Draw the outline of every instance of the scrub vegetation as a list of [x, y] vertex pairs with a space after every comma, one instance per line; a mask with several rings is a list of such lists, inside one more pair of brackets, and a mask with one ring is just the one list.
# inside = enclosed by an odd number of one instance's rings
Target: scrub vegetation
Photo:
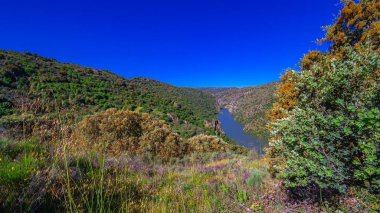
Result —
[[165, 121], [175, 128], [178, 133], [185, 137], [190, 137], [205, 131], [205, 123], [211, 121], [215, 116], [217, 112], [214, 99], [212, 96], [195, 89], [187, 88], [179, 88], [150, 79], [144, 78], [125, 79], [109, 72], [65, 63], [60, 63], [53, 59], [49, 59], [28, 53], [21, 54], [9, 51], [0, 51], [0, 114], [4, 125], [9, 128], [21, 122], [21, 116], [27, 117], [29, 122], [45, 122], [56, 115], [57, 111], [64, 115], [67, 121], [76, 122], [82, 119], [85, 115], [111, 108], [124, 109], [141, 112], [145, 112]]
[[[0, 212], [376, 212], [380, 211], [380, 91], [379, 20], [380, 2], [376, 0], [363, 0], [359, 2], [344, 1], [344, 6], [335, 23], [327, 28], [326, 38], [321, 40], [330, 44], [330, 51], [324, 53], [313, 51], [304, 56], [300, 71], [290, 71], [285, 73], [280, 82], [246, 89], [204, 89], [216, 96], [197, 89], [180, 88], [145, 78], [125, 79], [109, 72], [59, 62], [32, 54], [0, 50]], [[248, 131], [269, 138], [269, 146], [264, 157], [228, 141], [215, 122], [218, 106], [229, 106], [239, 121], [245, 124]]]
[[323, 40], [331, 43], [331, 50], [326, 53], [312, 51], [303, 58], [301, 71], [288, 71], [283, 78], [277, 94], [278, 98], [271, 113], [271, 138], [268, 156], [270, 163], [271, 172], [282, 180], [284, 185], [295, 198], [302, 199], [309, 198], [328, 202], [344, 195], [355, 194], [359, 197], [366, 200], [368, 207], [374, 211], [379, 211], [380, 177], [380, 71], [379, 43], [380, 33], [380, 2], [375, 0], [369, 0], [356, 3], [350, 1], [346, 3], [336, 23], [327, 29], [327, 36]]

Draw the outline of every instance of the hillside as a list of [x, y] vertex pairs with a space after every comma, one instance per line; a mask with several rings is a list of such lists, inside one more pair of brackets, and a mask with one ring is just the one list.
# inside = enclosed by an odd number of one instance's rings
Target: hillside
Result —
[[269, 135], [267, 128], [268, 119], [266, 118], [266, 114], [270, 109], [275, 99], [274, 94], [275, 94], [278, 83], [274, 82], [275, 83], [271, 83], [259, 86], [243, 88], [202, 88], [203, 91], [211, 93], [216, 99], [219, 107], [224, 107], [228, 109], [234, 115], [236, 120], [241, 123], [245, 125], [245, 131], [259, 137], [263, 139], [268, 139]]
[[20, 115], [24, 113], [39, 117], [54, 113], [58, 110], [70, 116], [72, 120], [80, 120], [83, 115], [110, 108], [125, 109], [149, 113], [159, 118], [169, 122], [171, 126], [183, 136], [188, 137], [204, 131], [204, 123], [213, 119], [216, 114], [215, 101], [212, 96], [198, 90], [189, 88], [178, 88], [170, 85], [146, 78], [125, 79], [110, 72], [66, 63], [60, 63], [53, 59], [44, 58], [34, 54], [26, 53], [22, 54], [10, 51], [0, 51], [0, 116], [4, 117], [1, 121], [4, 128], [13, 125], [4, 118]]
[[[146, 78], [125, 79], [110, 72], [56, 61], [28, 53], [0, 51], [0, 212], [248, 212], [380, 212], [380, 1], [376, 0], [342, 1], [343, 8], [334, 23], [326, 28], [326, 36], [321, 40], [329, 43], [329, 51], [310, 51], [300, 62], [301, 70], [289, 70], [281, 77], [281, 81], [248, 88], [206, 88], [198, 89], [180, 88]], [[214, 127], [220, 127], [216, 119], [218, 107], [228, 108], [250, 133], [270, 140], [264, 156], [227, 141]]]

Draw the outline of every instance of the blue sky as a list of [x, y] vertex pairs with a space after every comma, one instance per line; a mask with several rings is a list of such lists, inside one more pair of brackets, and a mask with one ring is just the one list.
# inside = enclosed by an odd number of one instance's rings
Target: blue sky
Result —
[[321, 27], [332, 23], [340, 8], [339, 0], [174, 0], [136, 0], [132, 1], [100, 0], [72, 0], [38, 1], [0, 0], [1, 4], [0, 23], [0, 49], [20, 51], [27, 51], [58, 60], [111, 71], [127, 78], [141, 76], [152, 78], [178, 86], [200, 87], [209, 86], [249, 86], [258, 85], [278, 80], [287, 67], [296, 68], [301, 57], [310, 50], [322, 48], [315, 44], [316, 39], [324, 36]]

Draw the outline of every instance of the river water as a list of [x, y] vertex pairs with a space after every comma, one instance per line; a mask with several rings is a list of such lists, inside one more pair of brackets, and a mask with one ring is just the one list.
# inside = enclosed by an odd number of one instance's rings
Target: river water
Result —
[[233, 116], [227, 109], [223, 108], [218, 115], [218, 119], [220, 120], [222, 128], [228, 138], [229, 138], [236, 143], [240, 145], [256, 151], [259, 154], [263, 154], [263, 148], [267, 147], [268, 143], [253, 136], [244, 132], [244, 126], [239, 123], [235, 121]]

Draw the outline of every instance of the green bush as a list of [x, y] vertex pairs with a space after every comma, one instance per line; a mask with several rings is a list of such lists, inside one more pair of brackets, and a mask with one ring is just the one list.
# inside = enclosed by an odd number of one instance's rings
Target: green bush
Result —
[[0, 116], [8, 115], [12, 113], [13, 112], [12, 108], [12, 104], [9, 102], [4, 101], [3, 103], [0, 99]]
[[272, 165], [282, 179], [286, 187], [298, 191], [301, 196], [305, 189], [314, 189], [321, 192], [338, 193], [343, 193], [347, 192], [348, 187], [355, 186], [366, 188], [376, 194], [380, 193], [380, 97], [379, 74], [380, 56], [366, 49], [346, 47], [345, 51], [346, 55], [344, 60], [337, 60], [324, 55], [322, 60], [307, 70], [297, 73], [296, 89], [299, 93], [299, 103], [292, 109], [287, 112], [289, 116], [283, 119], [279, 119], [272, 124], [272, 133], [273, 139], [270, 144], [271, 155], [278, 159]]
[[194, 153], [215, 152], [220, 152], [218, 151], [224, 152], [230, 150], [230, 149], [233, 145], [225, 142], [221, 139], [215, 136], [202, 135], [198, 135], [188, 139], [189, 148], [188, 146], [188, 152], [190, 153]]

